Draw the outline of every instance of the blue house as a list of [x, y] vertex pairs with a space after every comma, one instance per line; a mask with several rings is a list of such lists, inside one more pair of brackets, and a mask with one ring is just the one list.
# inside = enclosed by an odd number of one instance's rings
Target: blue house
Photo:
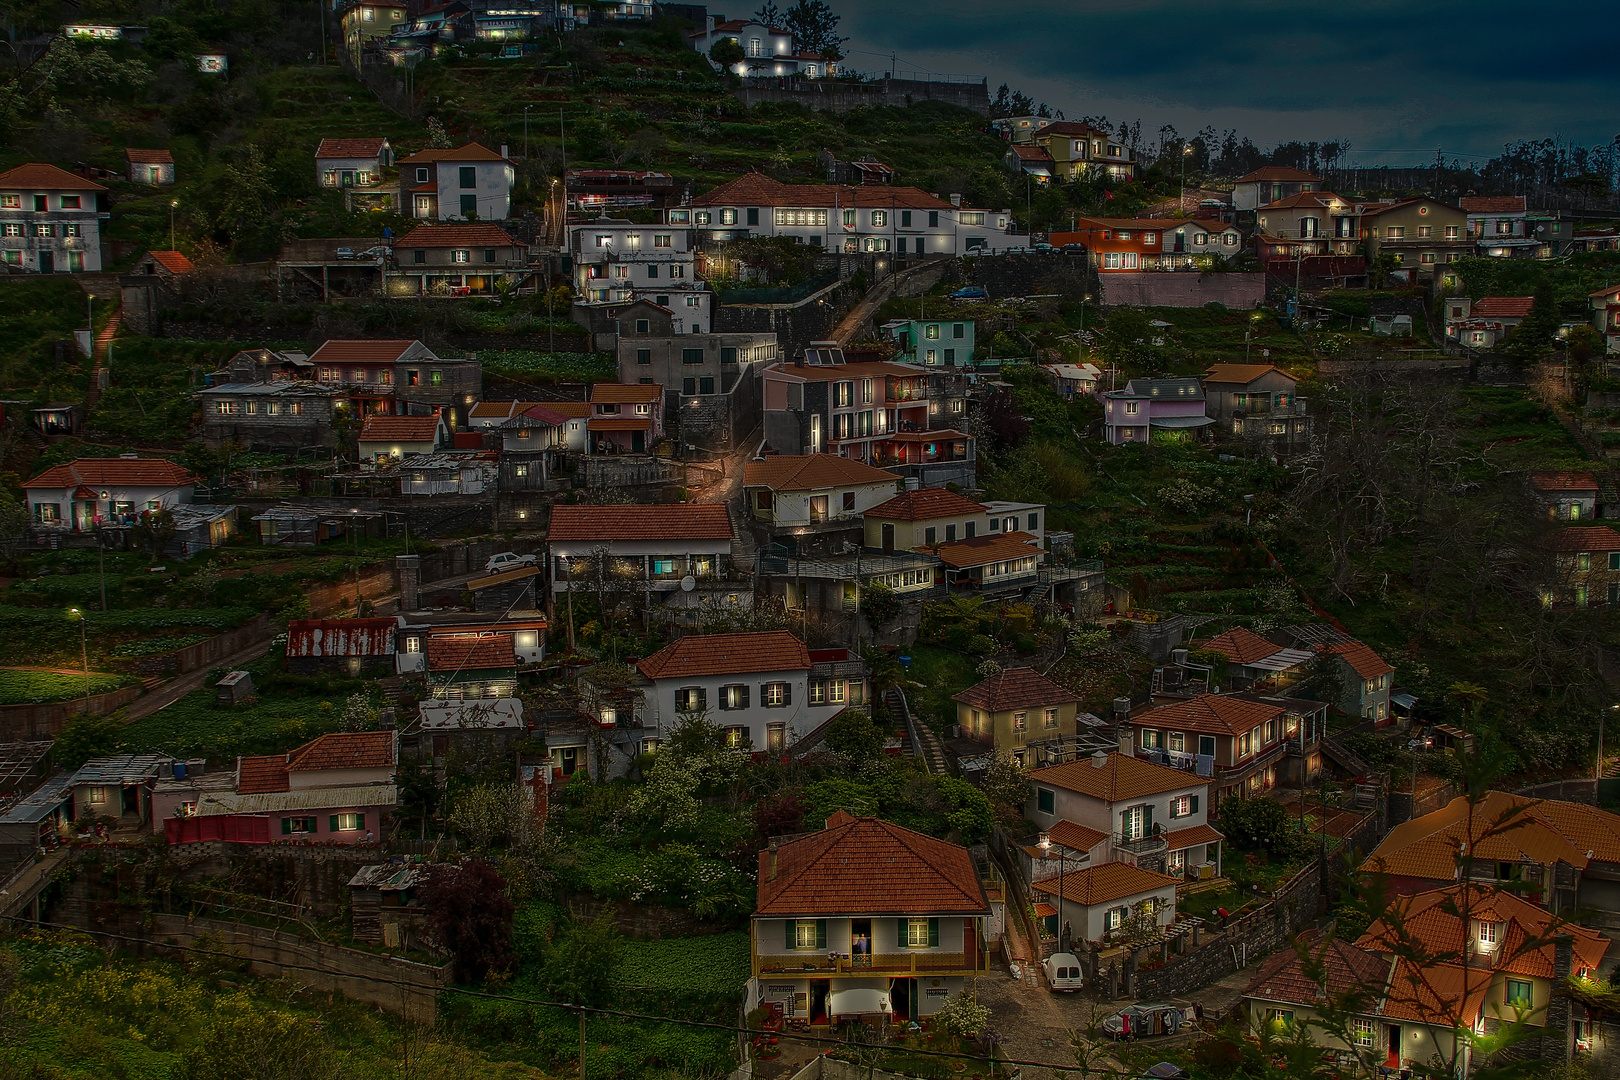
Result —
[[971, 364], [975, 348], [975, 323], [970, 320], [897, 320], [884, 325], [883, 330], [902, 348], [902, 353], [895, 357], [896, 361], [928, 366], [962, 367]]

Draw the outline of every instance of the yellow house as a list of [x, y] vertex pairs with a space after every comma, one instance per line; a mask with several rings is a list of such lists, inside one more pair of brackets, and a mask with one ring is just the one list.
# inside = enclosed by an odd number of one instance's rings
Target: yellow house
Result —
[[865, 547], [887, 552], [934, 548], [941, 544], [975, 537], [989, 533], [989, 514], [985, 506], [945, 488], [926, 488], [906, 492], [866, 510], [864, 515]]
[[957, 707], [957, 722], [964, 736], [976, 739], [994, 748], [1006, 748], [1021, 763], [1026, 763], [1027, 745], [1052, 740], [1062, 734], [1075, 734], [1078, 699], [1076, 695], [1030, 668], [1016, 668], [999, 673], [954, 696]]

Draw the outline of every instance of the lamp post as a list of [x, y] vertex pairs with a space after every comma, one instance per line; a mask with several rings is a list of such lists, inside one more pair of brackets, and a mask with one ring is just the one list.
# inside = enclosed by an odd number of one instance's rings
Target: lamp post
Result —
[[[1604, 754], [1603, 750], [1606, 714], [1600, 712], [1597, 748], [1597, 763], [1595, 769], [1594, 781], [1601, 781], [1604, 769]], [[1620, 704], [1610, 706], [1611, 711], [1620, 711]]]
[[85, 680], [85, 700], [87, 713], [90, 695], [90, 676], [87, 657], [86, 615], [80, 608], [70, 608], [70, 613], [78, 617], [81, 628], [81, 657]]
[[528, 124], [529, 112], [533, 105], [525, 105], [523, 112], [524, 130], [524, 156], [526, 161], [529, 156], [529, 129]]
[[179, 204], [177, 199], [173, 199], [170, 204], [171, 232], [171, 240], [170, 251], [175, 250], [175, 217], [177, 208]]
[[[353, 516], [351, 520], [351, 531], [354, 535], [356, 556], [355, 580], [356, 592], [356, 614], [359, 615], [359, 609], [362, 599], [360, 580], [360, 553], [359, 534], [354, 527], [358, 525], [358, 516]], [[351, 515], [358, 515], [357, 508], [351, 508]]]
[[[1057, 935], [1059, 952], [1065, 951], [1065, 943], [1063, 939], [1064, 915], [1064, 894], [1063, 890], [1065, 861], [1061, 845], [1056, 845], [1060, 868], [1060, 881], [1058, 893], [1059, 902], [1057, 915], [1058, 921]], [[1041, 831], [1037, 847], [1041, 850], [1043, 859], [1050, 858], [1054, 846], [1049, 832]]]
[[1185, 212], [1185, 182], [1186, 164], [1187, 158], [1193, 153], [1193, 148], [1189, 143], [1183, 147], [1181, 165], [1181, 190], [1178, 208], [1179, 212]]

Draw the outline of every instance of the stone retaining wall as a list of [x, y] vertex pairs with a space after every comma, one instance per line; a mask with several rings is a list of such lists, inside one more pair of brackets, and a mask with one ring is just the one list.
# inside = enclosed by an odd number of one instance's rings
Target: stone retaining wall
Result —
[[55, 738], [70, 718], [81, 713], [100, 715], [112, 712], [134, 701], [142, 692], [142, 687], [137, 685], [85, 698], [76, 698], [70, 701], [45, 704], [0, 706], [0, 741], [25, 741]]

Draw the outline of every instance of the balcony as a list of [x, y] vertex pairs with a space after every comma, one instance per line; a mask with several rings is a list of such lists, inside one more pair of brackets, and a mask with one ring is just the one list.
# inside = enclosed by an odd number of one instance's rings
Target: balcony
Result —
[[1113, 844], [1116, 853], [1127, 854], [1137, 861], [1165, 856], [1168, 851], [1168, 842], [1161, 833], [1151, 836], [1130, 840], [1115, 837]]
[[988, 970], [985, 954], [953, 953], [919, 949], [895, 954], [839, 955], [819, 951], [800, 954], [755, 955], [755, 974], [802, 974], [824, 975], [872, 973], [908, 974], [913, 973], [981, 973]]
[[1307, 415], [1306, 400], [1295, 397], [1291, 402], [1275, 407], [1269, 400], [1263, 399], [1257, 402], [1236, 403], [1232, 414], [1234, 418], [1253, 417], [1286, 417]]

